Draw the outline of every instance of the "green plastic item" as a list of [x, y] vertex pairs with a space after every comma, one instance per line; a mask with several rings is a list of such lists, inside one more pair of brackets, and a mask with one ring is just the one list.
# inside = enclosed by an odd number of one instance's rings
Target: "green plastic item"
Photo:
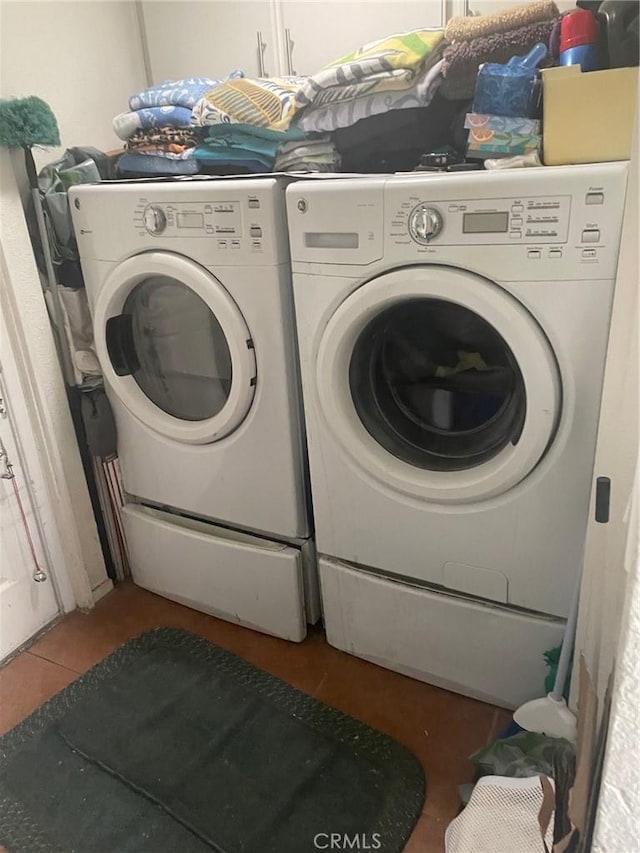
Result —
[[[544, 686], [547, 694], [551, 693], [554, 687], [559, 660], [562, 646], [558, 646], [545, 652], [543, 656], [546, 664], [549, 668], [549, 672], [546, 676]], [[572, 667], [572, 662], [570, 662], [563, 690], [563, 697], [568, 701], [571, 681]]]

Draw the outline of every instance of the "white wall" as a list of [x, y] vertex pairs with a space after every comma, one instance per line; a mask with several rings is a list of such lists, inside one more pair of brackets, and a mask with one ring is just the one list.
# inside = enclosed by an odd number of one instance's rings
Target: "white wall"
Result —
[[[70, 146], [89, 145], [105, 151], [120, 147], [121, 143], [111, 129], [114, 115], [126, 110], [128, 96], [146, 86], [135, 3], [88, 0], [81, 2], [60, 2], [56, 0], [3, 0], [0, 4], [0, 94], [4, 97], [36, 95], [48, 103], [57, 118], [62, 142], [61, 151]], [[53, 159], [59, 150], [50, 149], [43, 152], [34, 151], [38, 168]]]

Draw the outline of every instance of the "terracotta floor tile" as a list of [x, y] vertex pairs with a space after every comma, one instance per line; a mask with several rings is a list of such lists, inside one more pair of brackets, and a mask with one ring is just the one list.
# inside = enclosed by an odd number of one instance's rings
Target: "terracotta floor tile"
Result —
[[301, 645], [285, 642], [203, 614], [126, 583], [116, 588], [88, 614], [73, 612], [0, 672], [3, 730], [9, 728], [74, 679], [130, 638], [157, 626], [176, 626], [192, 631], [227, 649], [335, 707], [396, 738], [415, 754], [423, 765], [427, 779], [427, 795], [423, 813], [406, 849], [407, 853], [443, 853], [444, 828], [459, 810], [458, 785], [472, 779], [473, 770], [468, 755], [494, 737], [511, 720], [510, 712], [442, 690], [379, 667], [328, 646], [320, 628], [312, 629]]
[[345, 654], [329, 673], [316, 694], [317, 698], [389, 734], [405, 745], [422, 762], [427, 778], [427, 794], [425, 809], [431, 816], [453, 818], [459, 805], [457, 786], [472, 779], [473, 768], [468, 759], [469, 754], [486, 742], [494, 717], [493, 706], [437, 688]]
[[417, 823], [414, 831], [404, 849], [404, 853], [444, 853], [444, 835], [448, 821], [441, 820], [426, 813], [423, 813]]
[[43, 660], [24, 651], [0, 670], [0, 735], [5, 733], [30, 714], [46, 701], [76, 679], [77, 674], [59, 665]]
[[126, 641], [152, 628], [163, 626], [181, 627], [197, 634], [197, 628], [207, 617], [199, 612], [143, 590], [130, 583], [119, 586], [104, 598], [88, 613], [74, 611], [32, 646], [30, 652], [45, 659], [58, 663], [80, 673], [84, 672]]

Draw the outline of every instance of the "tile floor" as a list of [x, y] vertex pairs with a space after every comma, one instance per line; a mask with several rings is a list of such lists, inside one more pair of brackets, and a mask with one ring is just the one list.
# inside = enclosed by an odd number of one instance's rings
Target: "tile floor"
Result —
[[320, 630], [314, 629], [303, 644], [294, 644], [268, 637], [176, 604], [127, 583], [116, 588], [88, 614], [77, 611], [70, 614], [0, 670], [0, 734], [5, 732], [125, 641], [155, 626], [176, 626], [194, 632], [226, 648], [311, 695], [391, 735], [411, 750], [422, 761], [427, 779], [427, 794], [422, 814], [404, 853], [442, 853], [444, 830], [458, 810], [457, 785], [470, 780], [473, 772], [467, 755], [493, 738], [511, 718], [507, 711], [427, 685], [340, 652], [327, 644]]

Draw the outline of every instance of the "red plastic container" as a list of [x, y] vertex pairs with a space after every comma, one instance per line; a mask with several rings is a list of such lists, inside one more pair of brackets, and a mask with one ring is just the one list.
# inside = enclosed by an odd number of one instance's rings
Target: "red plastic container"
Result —
[[597, 39], [597, 25], [595, 17], [587, 10], [578, 9], [578, 10], [571, 12], [562, 18], [560, 32], [560, 50], [561, 52], [580, 45], [595, 43]]

